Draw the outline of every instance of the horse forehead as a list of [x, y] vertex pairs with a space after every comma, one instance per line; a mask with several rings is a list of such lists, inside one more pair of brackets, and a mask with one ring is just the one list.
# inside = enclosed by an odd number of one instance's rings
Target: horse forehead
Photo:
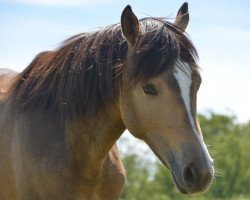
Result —
[[187, 108], [187, 110], [190, 105], [190, 99], [192, 80], [192, 72], [189, 65], [186, 63], [178, 61], [175, 65], [174, 67], [173, 74], [178, 84], [179, 88], [180, 94], [182, 98], [186, 108]]
[[190, 65], [188, 63], [180, 61], [178, 61], [175, 63], [174, 70], [174, 77], [175, 77], [179, 84], [183, 84], [183, 86], [187, 85], [185, 83], [193, 82], [192, 81], [192, 76], [193, 72]]
[[[190, 95], [195, 94], [194, 91], [198, 92], [197, 91], [202, 81], [202, 78], [200, 73], [197, 67], [193, 66], [191, 66], [193, 65], [186, 62], [178, 61], [174, 64], [173, 75], [176, 81], [178, 82], [179, 88], [183, 90], [183, 91], [190, 90]], [[193, 89], [196, 88], [195, 90]]]

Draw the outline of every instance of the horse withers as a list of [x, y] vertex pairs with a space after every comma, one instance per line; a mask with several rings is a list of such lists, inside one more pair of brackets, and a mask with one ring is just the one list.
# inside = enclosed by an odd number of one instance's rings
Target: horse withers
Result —
[[95, 32], [79, 34], [70, 38], [55, 50], [40, 53], [22, 73], [16, 73], [5, 70], [0, 71], [0, 200], [45, 200], [49, 199], [62, 200], [99, 200], [115, 200], [119, 199], [123, 189], [125, 180], [125, 172], [115, 144], [126, 128], [137, 138], [144, 140], [162, 162], [171, 172], [177, 187], [181, 192], [190, 194], [207, 191], [214, 175], [213, 161], [210, 156], [205, 145], [196, 115], [196, 95], [201, 82], [201, 78], [196, 60], [198, 56], [195, 48], [184, 32], [189, 22], [188, 6], [185, 2], [179, 10], [175, 22], [171, 23], [161, 18], [145, 18], [139, 21], [128, 5], [121, 14], [121, 23], [110, 26]]

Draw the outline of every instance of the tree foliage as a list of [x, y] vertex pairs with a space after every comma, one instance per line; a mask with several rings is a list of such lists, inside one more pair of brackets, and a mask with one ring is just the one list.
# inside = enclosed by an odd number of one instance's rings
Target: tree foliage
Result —
[[170, 172], [159, 162], [153, 163], [146, 159], [141, 157], [134, 153], [123, 155], [123, 161], [127, 174], [127, 180], [125, 189], [122, 196], [122, 200], [179, 200], [192, 199], [196, 200], [215, 199], [250, 200], [250, 122], [245, 124], [240, 124], [236, 122], [236, 118], [233, 116], [220, 115], [212, 113], [210, 116], [206, 116], [202, 115], [199, 117], [201, 126], [203, 131], [204, 138], [212, 156], [214, 158], [216, 170], [216, 176], [210, 189], [206, 194], [192, 196], [180, 194], [177, 190], [173, 182]]

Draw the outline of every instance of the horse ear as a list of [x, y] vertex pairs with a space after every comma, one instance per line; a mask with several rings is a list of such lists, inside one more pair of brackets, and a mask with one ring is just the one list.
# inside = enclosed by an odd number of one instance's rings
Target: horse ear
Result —
[[133, 12], [130, 5], [129, 5], [127, 6], [126, 6], [122, 13], [121, 18], [121, 26], [122, 32], [125, 38], [130, 45], [133, 46], [137, 43], [139, 36], [139, 22], [136, 16]]
[[177, 14], [174, 24], [175, 25], [181, 29], [183, 31], [185, 31], [186, 27], [187, 28], [189, 21], [188, 3], [186, 1], [180, 8]]

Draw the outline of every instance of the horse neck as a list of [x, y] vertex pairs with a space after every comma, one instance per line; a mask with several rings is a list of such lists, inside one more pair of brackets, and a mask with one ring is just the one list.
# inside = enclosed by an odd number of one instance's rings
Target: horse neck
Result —
[[72, 161], [73, 171], [77, 176], [81, 175], [85, 179], [89, 181], [98, 179], [101, 173], [103, 162], [106, 156], [117, 140], [125, 130], [125, 126], [121, 118], [120, 113], [111, 109], [109, 113], [102, 112], [93, 117], [75, 120], [72, 121], [67, 124], [67, 137], [69, 143]]

